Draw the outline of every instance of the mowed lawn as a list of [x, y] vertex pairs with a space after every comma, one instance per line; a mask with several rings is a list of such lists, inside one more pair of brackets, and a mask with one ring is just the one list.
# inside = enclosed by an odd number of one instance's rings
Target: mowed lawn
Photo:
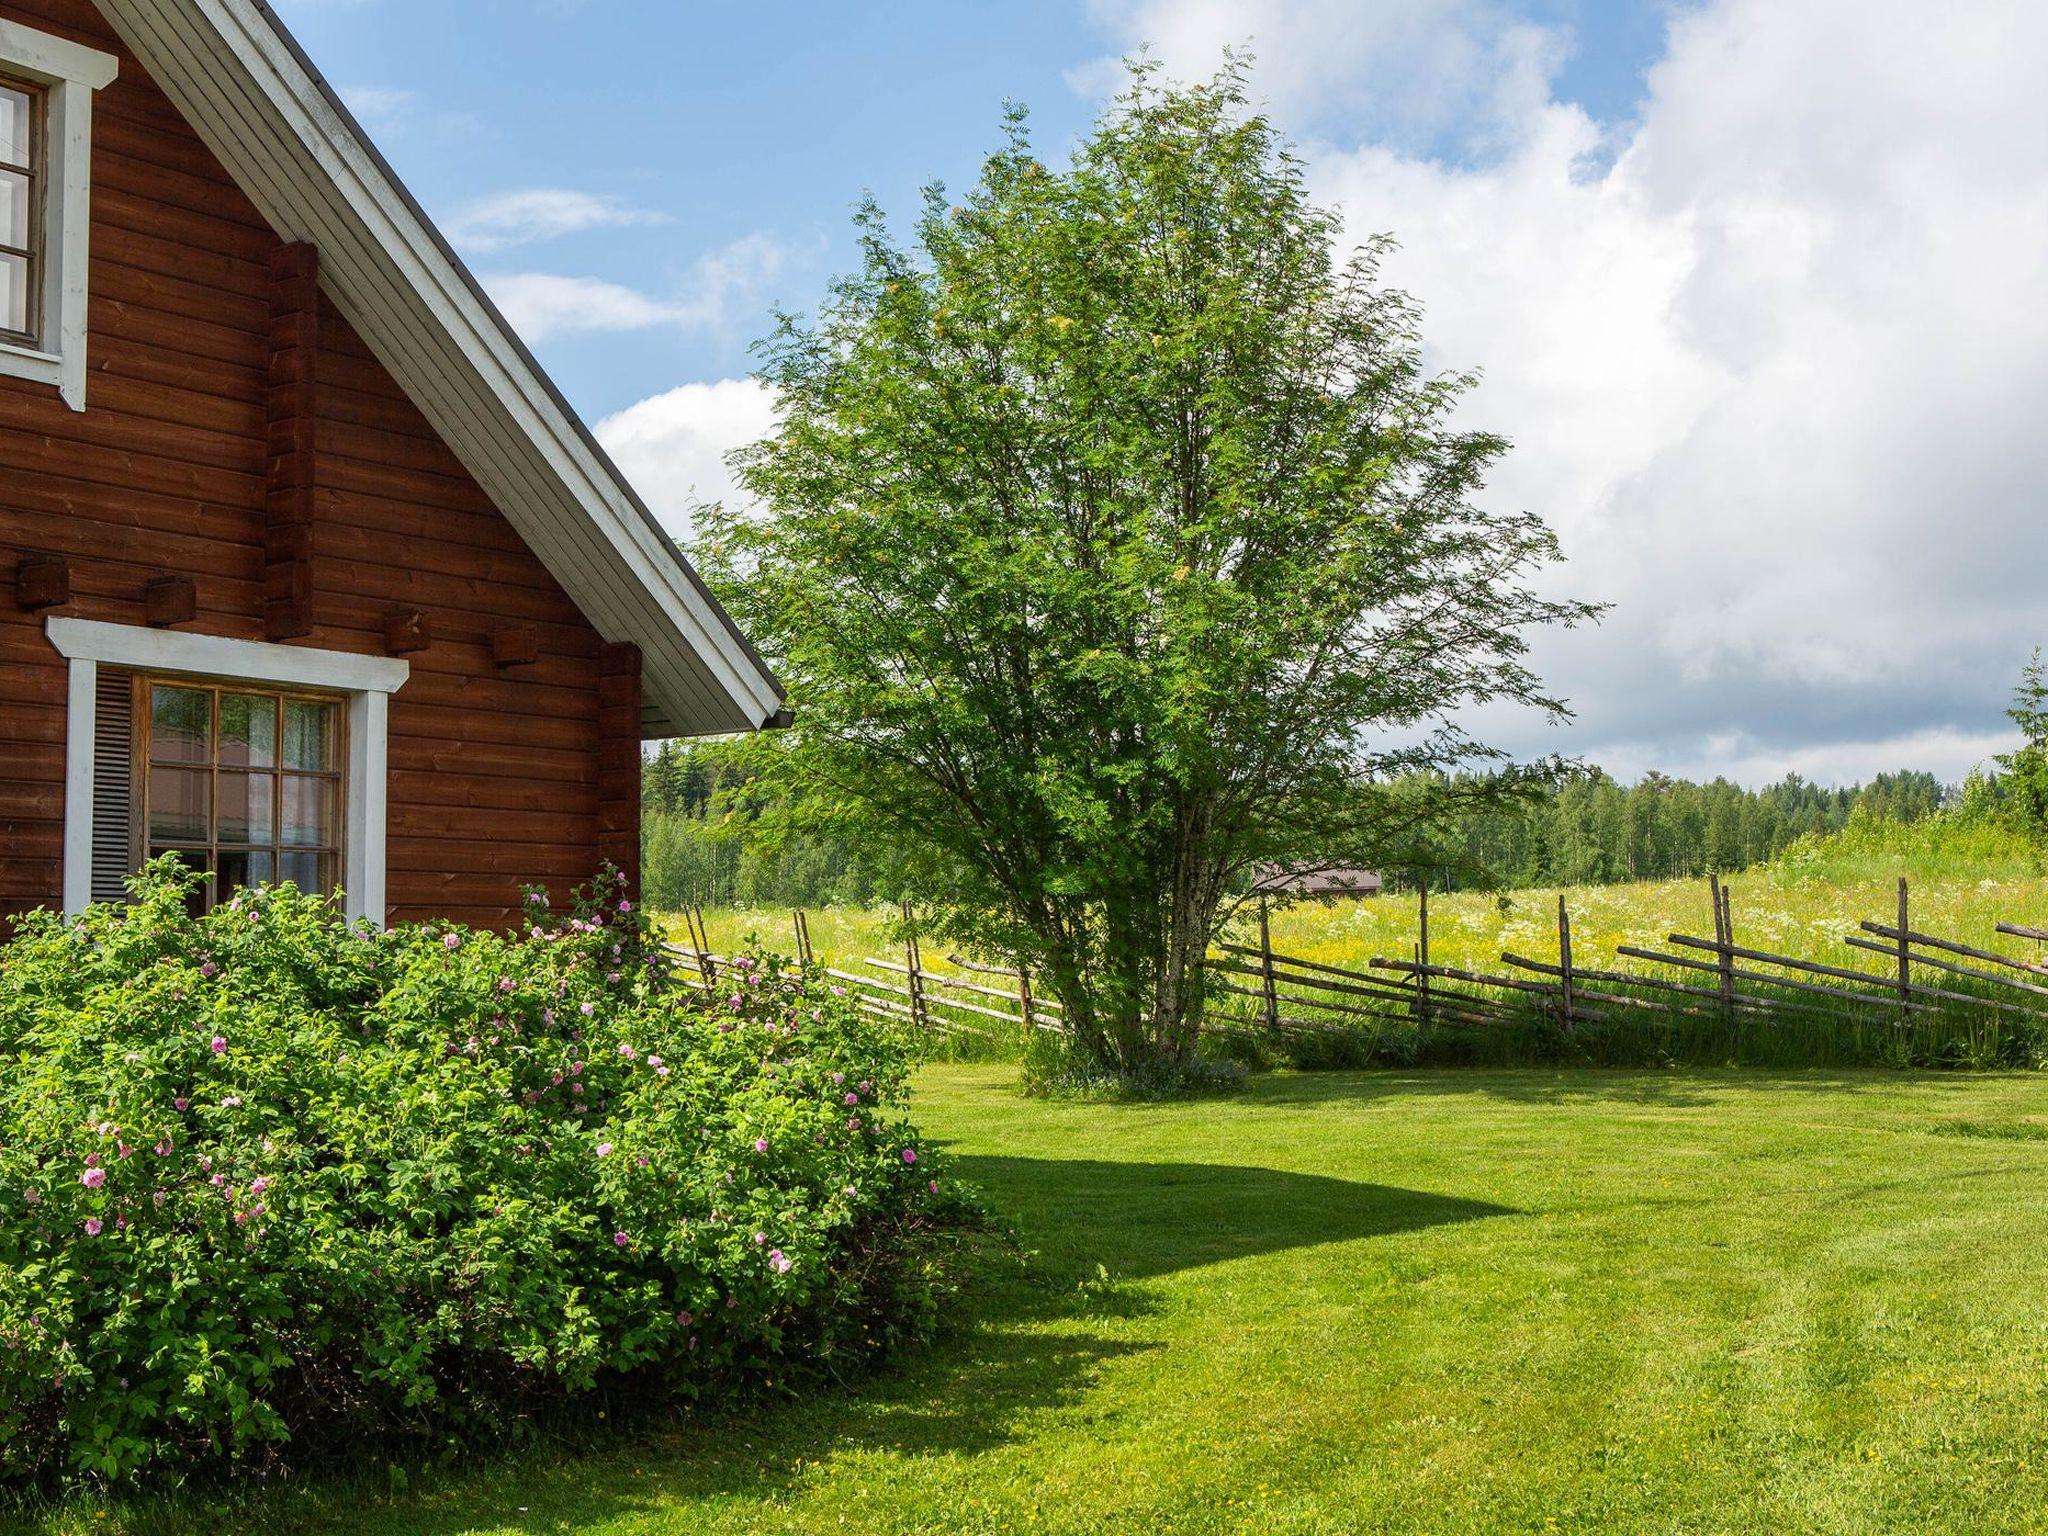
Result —
[[[1016, 1095], [1014, 1067], [943, 1066], [921, 1076], [919, 1113], [1035, 1253], [1027, 1273], [993, 1279], [965, 1308], [951, 1337], [868, 1385], [595, 1452], [518, 1457], [482, 1470], [417, 1479], [409, 1494], [272, 1496], [204, 1528], [362, 1532], [791, 1532], [1992, 1532], [2048, 1530], [2048, 1077], [1521, 1072], [1265, 1076], [1228, 1101], [1152, 1106], [1030, 1102]], [[181, 1529], [189, 1517], [74, 1504], [59, 1529]]]

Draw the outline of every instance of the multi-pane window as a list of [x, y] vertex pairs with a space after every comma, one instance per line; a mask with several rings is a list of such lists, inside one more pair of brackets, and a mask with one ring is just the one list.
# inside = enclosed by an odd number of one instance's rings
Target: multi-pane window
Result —
[[0, 75], [0, 338], [29, 346], [37, 344], [41, 327], [40, 258], [44, 197], [43, 92]]
[[143, 678], [138, 680], [137, 719], [145, 727], [138, 748], [138, 851], [150, 859], [171, 852], [210, 875], [202, 897], [208, 907], [241, 887], [291, 881], [305, 891], [330, 894], [336, 885], [342, 837], [343, 785], [342, 700], [326, 696], [255, 691], [240, 687]]

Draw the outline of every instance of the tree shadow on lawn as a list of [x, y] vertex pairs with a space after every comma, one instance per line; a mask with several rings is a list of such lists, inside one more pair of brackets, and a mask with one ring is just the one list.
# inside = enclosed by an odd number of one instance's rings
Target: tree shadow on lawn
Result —
[[1117, 1279], [1150, 1279], [1192, 1268], [1291, 1249], [1409, 1232], [1514, 1212], [1486, 1202], [1324, 1176], [1222, 1164], [1124, 1162], [962, 1155], [953, 1160], [962, 1177], [986, 1189], [992, 1205], [1013, 1220], [1051, 1266], [1083, 1279], [1101, 1266]]
[[1112, 1363], [1166, 1347], [1128, 1332], [1159, 1305], [1139, 1282], [1214, 1263], [1322, 1244], [1393, 1235], [1511, 1212], [1495, 1205], [1397, 1188], [1250, 1167], [967, 1156], [954, 1164], [1018, 1230], [1030, 1261], [1003, 1263], [965, 1298], [955, 1325], [941, 1340], [843, 1392], [824, 1390], [747, 1412], [704, 1412], [617, 1433], [581, 1450], [563, 1444], [429, 1477], [409, 1496], [330, 1483], [303, 1501], [264, 1498], [190, 1522], [136, 1520], [145, 1530], [367, 1531], [382, 1536], [450, 1536], [476, 1529], [552, 1534], [660, 1510], [680, 1528], [731, 1503], [790, 1498], [833, 1456], [973, 1457], [1012, 1442], [1043, 1414], [1084, 1400]]

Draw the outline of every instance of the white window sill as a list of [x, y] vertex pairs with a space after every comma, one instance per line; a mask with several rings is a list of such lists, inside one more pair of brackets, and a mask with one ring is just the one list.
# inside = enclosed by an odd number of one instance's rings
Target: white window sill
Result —
[[63, 357], [0, 340], [0, 375], [20, 378], [34, 382], [61, 387], [66, 382]]

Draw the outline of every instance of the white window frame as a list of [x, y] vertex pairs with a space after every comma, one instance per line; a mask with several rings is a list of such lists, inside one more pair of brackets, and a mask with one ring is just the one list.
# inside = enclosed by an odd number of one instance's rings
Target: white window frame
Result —
[[70, 661], [63, 869], [64, 909], [68, 917], [83, 911], [91, 900], [97, 672], [101, 664], [152, 674], [167, 674], [325, 691], [345, 696], [349, 718], [342, 880], [347, 918], [382, 925], [385, 919], [389, 698], [409, 680], [410, 664], [400, 659], [52, 616], [45, 624], [48, 640]]
[[37, 348], [0, 341], [0, 374], [54, 385], [70, 409], [84, 411], [86, 396], [87, 308], [93, 94], [116, 78], [120, 63], [113, 55], [0, 18], [0, 75], [14, 76], [44, 87], [45, 212], [42, 225], [41, 286]]

